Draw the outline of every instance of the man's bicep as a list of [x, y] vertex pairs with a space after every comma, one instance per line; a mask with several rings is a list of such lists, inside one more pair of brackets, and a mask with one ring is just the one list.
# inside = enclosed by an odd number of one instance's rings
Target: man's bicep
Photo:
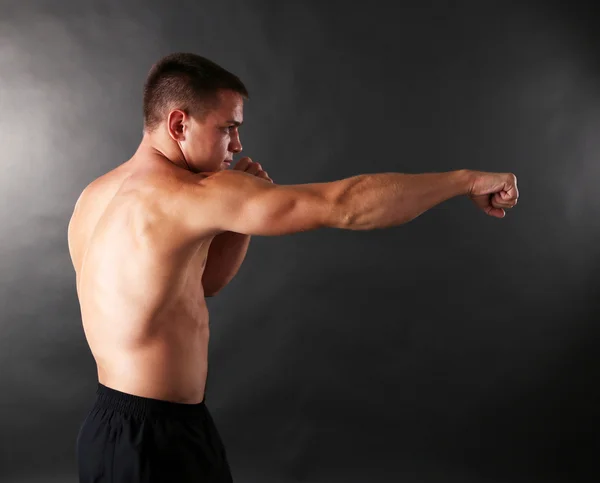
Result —
[[317, 184], [289, 185], [278, 185], [274, 189], [261, 193], [248, 201], [245, 205], [242, 216], [236, 222], [241, 233], [269, 236], [276, 236], [308, 231], [335, 225], [336, 204], [328, 189], [328, 183], [319, 183]]
[[336, 226], [340, 217], [335, 195], [334, 183], [323, 183], [296, 185], [276, 185], [246, 173], [230, 171], [226, 171], [202, 181], [195, 189], [198, 213], [198, 226], [203, 226], [203, 229], [214, 234], [229, 231], [250, 235], [267, 236], [276, 236], [317, 229], [326, 226]]

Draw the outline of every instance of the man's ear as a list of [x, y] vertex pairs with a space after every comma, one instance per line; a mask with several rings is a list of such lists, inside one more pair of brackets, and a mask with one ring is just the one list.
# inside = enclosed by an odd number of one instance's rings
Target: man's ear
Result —
[[170, 112], [167, 119], [167, 129], [170, 137], [175, 141], [181, 141], [185, 140], [188, 117], [185, 112], [179, 109], [175, 109]]

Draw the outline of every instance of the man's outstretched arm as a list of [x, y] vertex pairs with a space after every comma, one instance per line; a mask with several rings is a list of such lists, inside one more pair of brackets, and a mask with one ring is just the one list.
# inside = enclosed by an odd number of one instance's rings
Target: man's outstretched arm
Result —
[[[409, 222], [431, 208], [455, 196], [468, 195], [477, 206], [490, 216], [501, 218], [506, 214], [504, 210], [515, 206], [518, 198], [516, 178], [512, 173], [491, 173], [467, 170], [457, 170], [452, 172], [415, 174], [393, 173], [363, 174], [331, 182], [294, 185], [276, 185], [250, 175], [233, 171], [224, 171], [199, 181], [196, 185], [187, 185], [176, 202], [185, 208], [181, 210], [189, 230], [201, 236], [208, 232], [221, 233], [226, 231], [261, 236], [279, 236], [327, 227], [352, 230], [369, 230], [396, 226]], [[203, 216], [197, 216], [200, 209]]]

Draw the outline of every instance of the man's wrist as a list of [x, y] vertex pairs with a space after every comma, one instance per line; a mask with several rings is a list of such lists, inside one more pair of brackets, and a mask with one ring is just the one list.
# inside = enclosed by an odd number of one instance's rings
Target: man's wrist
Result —
[[474, 182], [474, 177], [475, 171], [468, 169], [462, 169], [454, 172], [456, 178], [457, 188], [460, 195], [471, 195]]

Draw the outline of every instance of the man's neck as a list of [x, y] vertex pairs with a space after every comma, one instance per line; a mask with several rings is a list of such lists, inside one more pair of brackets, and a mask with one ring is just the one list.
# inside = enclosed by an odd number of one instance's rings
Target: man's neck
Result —
[[155, 159], [163, 163], [169, 163], [174, 166], [185, 170], [190, 171], [190, 169], [178, 150], [174, 150], [169, 147], [165, 147], [165, 143], [161, 143], [159, 140], [148, 134], [145, 134], [136, 152], [133, 157], [137, 159], [146, 159], [150, 158]]

